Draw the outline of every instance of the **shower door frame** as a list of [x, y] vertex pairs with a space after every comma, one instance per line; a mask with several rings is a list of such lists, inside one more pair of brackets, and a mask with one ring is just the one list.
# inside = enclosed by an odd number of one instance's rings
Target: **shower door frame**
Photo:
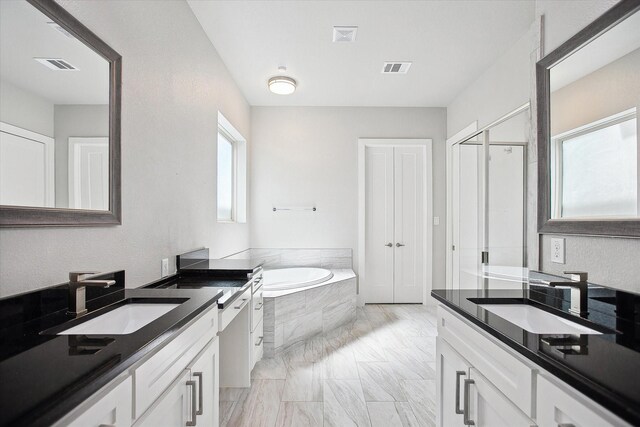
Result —
[[[481, 250], [478, 256], [482, 258], [480, 265], [484, 264], [484, 254], [489, 252], [489, 194], [490, 190], [489, 181], [489, 146], [523, 146], [523, 227], [522, 234], [523, 241], [522, 268], [527, 267], [528, 252], [527, 225], [527, 195], [528, 181], [527, 177], [528, 155], [528, 148], [529, 142], [490, 142], [490, 130], [500, 124], [531, 108], [528, 102], [482, 128], [478, 130], [476, 121], [447, 141], [447, 225], [446, 288], [453, 289], [454, 260], [457, 255], [454, 240], [454, 218], [458, 218], [454, 208], [454, 187], [459, 181], [459, 177], [454, 176], [453, 159], [454, 148], [462, 144], [469, 145], [483, 145], [483, 163], [478, 211], [481, 215], [479, 224], [483, 229], [478, 233], [482, 235]], [[469, 141], [481, 135], [483, 136], [482, 143], [474, 143]], [[488, 286], [488, 278], [484, 277], [482, 281], [483, 285], [481, 289], [486, 290]], [[465, 136], [463, 132], [468, 130], [472, 131]], [[477, 130], [472, 130], [473, 126]]]

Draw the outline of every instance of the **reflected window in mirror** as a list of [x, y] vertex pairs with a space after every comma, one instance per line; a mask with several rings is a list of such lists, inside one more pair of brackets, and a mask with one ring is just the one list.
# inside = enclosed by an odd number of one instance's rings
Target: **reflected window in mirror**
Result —
[[638, 194], [640, 177], [638, 166], [638, 145], [636, 108], [621, 113], [556, 136], [551, 137], [551, 190], [552, 218], [609, 217], [636, 217], [638, 213]]

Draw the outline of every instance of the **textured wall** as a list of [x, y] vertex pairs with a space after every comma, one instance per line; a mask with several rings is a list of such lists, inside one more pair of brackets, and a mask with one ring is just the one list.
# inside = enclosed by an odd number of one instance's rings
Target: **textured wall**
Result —
[[210, 246], [212, 256], [223, 256], [249, 247], [249, 224], [217, 224], [215, 220], [217, 114], [219, 109], [246, 138], [250, 139], [250, 109], [186, 2], [168, 1], [161, 2], [131, 1], [109, 2], [61, 1], [62, 5], [123, 56], [122, 121], [122, 191], [123, 225], [115, 227], [86, 228], [0, 229], [0, 297], [66, 281], [68, 270], [102, 270], [127, 269], [127, 286], [135, 287], [160, 277], [160, 259], [200, 246]]

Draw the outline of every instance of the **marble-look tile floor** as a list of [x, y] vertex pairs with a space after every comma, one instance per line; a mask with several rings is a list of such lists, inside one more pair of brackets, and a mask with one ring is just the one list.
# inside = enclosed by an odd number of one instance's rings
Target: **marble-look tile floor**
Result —
[[435, 307], [419, 305], [368, 305], [357, 309], [357, 320], [338, 329], [296, 344], [274, 358], [260, 360], [252, 372], [252, 384], [250, 388], [222, 388], [220, 395], [220, 427], [252, 426], [280, 427], [327, 426], [343, 427], [356, 426], [390, 427], [397, 426], [434, 426], [436, 402], [435, 363], [435, 338], [437, 333]]

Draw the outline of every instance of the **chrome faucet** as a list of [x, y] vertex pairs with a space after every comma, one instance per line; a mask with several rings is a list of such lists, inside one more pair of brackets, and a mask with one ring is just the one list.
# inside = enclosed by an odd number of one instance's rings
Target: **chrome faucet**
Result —
[[564, 286], [570, 287], [570, 313], [579, 316], [584, 316], [588, 315], [588, 272], [570, 271], [565, 271], [564, 274], [568, 274], [570, 281], [547, 281], [541, 280], [540, 282], [551, 287]]
[[115, 284], [116, 280], [88, 280], [87, 277], [98, 274], [97, 272], [69, 272], [69, 289], [70, 293], [68, 314], [79, 317], [87, 313], [86, 304], [86, 286], [94, 286], [107, 288]]

